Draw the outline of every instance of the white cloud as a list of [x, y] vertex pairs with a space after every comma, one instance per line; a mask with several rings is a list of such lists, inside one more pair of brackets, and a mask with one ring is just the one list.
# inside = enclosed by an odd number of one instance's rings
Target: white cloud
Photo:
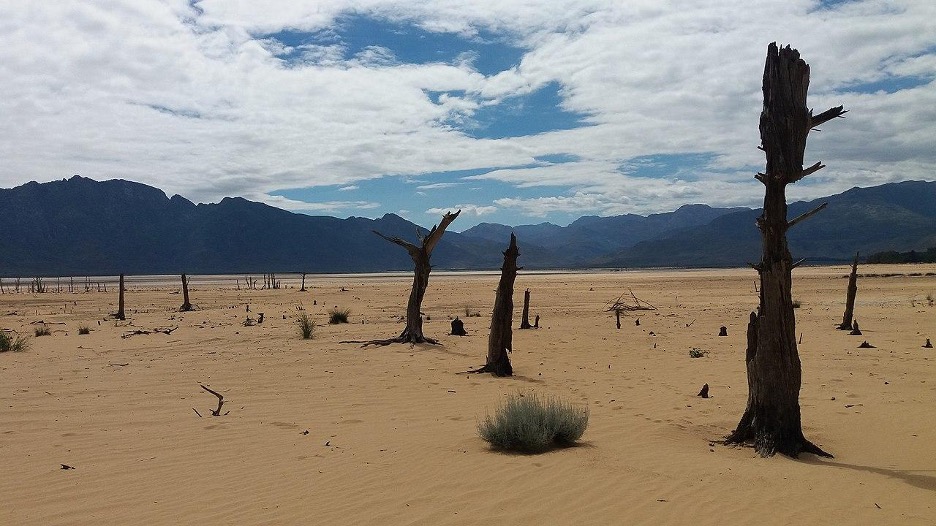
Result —
[[[850, 110], [845, 120], [827, 124], [811, 137], [806, 159], [823, 161], [830, 166], [790, 191], [802, 197], [902, 179], [934, 179], [936, 120], [936, 2], [860, 0], [819, 11], [817, 0], [604, 1], [574, 0], [439, 0], [423, 2], [344, 0], [237, 2], [222, 0], [148, 2], [63, 0], [58, 2], [8, 2], [0, 19], [0, 51], [0, 186], [51, 180], [78, 173], [97, 179], [119, 177], [140, 181], [200, 202], [235, 194], [291, 208], [326, 212], [347, 206], [379, 208], [380, 195], [363, 196], [367, 201], [292, 202], [267, 195], [276, 189], [337, 185], [349, 191], [359, 181], [389, 175], [411, 176], [444, 171], [489, 169], [488, 173], [468, 179], [555, 190], [555, 195], [533, 199], [509, 197], [475, 207], [479, 214], [501, 207], [541, 216], [553, 210], [605, 213], [667, 211], [687, 201], [756, 204], [760, 187], [750, 179], [750, 167], [763, 165], [757, 129], [764, 54], [769, 41], [793, 44], [812, 67], [811, 104], [819, 111], [842, 103]], [[287, 46], [258, 36], [286, 29], [328, 30], [340, 16], [351, 12], [413, 23], [432, 31], [456, 32], [470, 39], [486, 29], [527, 50], [519, 66], [489, 77], [475, 71], [471, 52], [452, 64], [404, 64], [389, 49], [373, 46], [351, 58], [340, 44]], [[588, 114], [591, 127], [488, 141], [469, 137], [457, 130], [479, 109], [507, 97], [529, 93], [550, 82], [560, 82], [564, 109]], [[689, 182], [679, 173], [657, 180], [635, 178], [617, 169], [637, 156], [707, 151], [715, 156], [707, 171]], [[861, 94], [844, 91], [850, 87], [895, 76], [917, 76], [924, 84], [894, 93]], [[580, 162], [560, 164], [538, 163], [533, 158], [557, 153], [573, 154]], [[293, 50], [303, 58], [288, 65], [276, 56]], [[442, 95], [434, 104], [425, 91], [465, 93]], [[427, 181], [422, 190], [452, 184]]]
[[482, 216], [491, 214], [497, 211], [497, 206], [491, 206], [471, 204], [460, 204], [454, 206], [439, 208], [433, 208], [427, 209], [425, 213], [429, 215], [436, 216], [448, 212], [452, 212], [456, 210], [461, 210], [461, 213], [467, 216]]

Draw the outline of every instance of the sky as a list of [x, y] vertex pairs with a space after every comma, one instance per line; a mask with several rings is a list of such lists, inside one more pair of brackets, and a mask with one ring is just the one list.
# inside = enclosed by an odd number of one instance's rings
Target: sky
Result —
[[63, 179], [76, 174], [96, 180], [125, 179], [144, 183], [204, 204], [235, 195], [300, 213], [374, 218], [392, 212], [426, 227], [438, 222], [445, 210], [462, 209], [455, 232], [485, 221], [514, 225], [548, 222], [564, 225], [583, 215], [647, 214], [671, 211], [685, 204], [759, 207], [764, 189], [752, 176], [765, 168], [758, 130], [764, 61], [769, 43], [794, 46], [812, 67], [808, 105], [818, 113], [841, 103], [849, 112], [810, 134], [805, 163], [823, 162], [828, 167], [788, 188], [789, 199], [809, 199], [863, 186], [906, 180], [936, 180], [936, 7], [933, 0], [431, 0], [76, 0], [0, 0], [0, 187]]

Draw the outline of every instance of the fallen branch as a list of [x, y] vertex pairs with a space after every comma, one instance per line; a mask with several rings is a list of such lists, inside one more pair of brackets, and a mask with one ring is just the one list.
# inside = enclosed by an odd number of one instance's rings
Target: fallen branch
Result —
[[[212, 416], [221, 416], [221, 410], [223, 403], [223, 395], [201, 384], [199, 384], [201, 388], [217, 397], [218, 399], [218, 406], [216, 410], [210, 410]], [[229, 413], [230, 412], [226, 412], [225, 415]]]
[[168, 328], [155, 328], [152, 330], [144, 330], [140, 329], [129, 332], [120, 337], [125, 339], [137, 335], [146, 335], [150, 334], [159, 333], [170, 335], [174, 330], [178, 329], [178, 326], [174, 327]]

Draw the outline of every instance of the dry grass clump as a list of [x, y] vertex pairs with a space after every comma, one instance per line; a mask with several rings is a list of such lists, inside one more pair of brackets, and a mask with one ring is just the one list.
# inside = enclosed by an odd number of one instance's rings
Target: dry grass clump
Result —
[[297, 319], [297, 323], [300, 329], [301, 333], [303, 339], [310, 339], [313, 337], [315, 328], [315, 323], [313, 319], [309, 317], [307, 313], [304, 312], [299, 315]]
[[510, 396], [493, 416], [489, 415], [478, 426], [479, 435], [495, 449], [519, 451], [529, 453], [539, 453], [554, 447], [572, 446], [583, 434], [587, 428], [589, 413], [587, 408], [578, 408], [557, 398], [542, 399], [533, 394]]
[[28, 347], [28, 342], [26, 338], [18, 335], [12, 338], [7, 332], [0, 331], [0, 353], [5, 352], [18, 352], [25, 351]]
[[86, 335], [90, 334], [91, 330], [88, 326], [79, 326], [78, 330], [78, 334], [81, 335]]
[[330, 324], [349, 323], [348, 318], [350, 314], [350, 309], [341, 309], [335, 308], [329, 311], [329, 319], [328, 323]]
[[34, 331], [36, 337], [45, 336], [51, 335], [51, 331], [48, 326], [43, 324], [36, 327]]

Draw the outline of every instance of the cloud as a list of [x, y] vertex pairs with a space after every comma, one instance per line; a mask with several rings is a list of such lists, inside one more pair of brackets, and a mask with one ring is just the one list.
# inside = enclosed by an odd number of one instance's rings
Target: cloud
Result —
[[491, 214], [497, 211], [497, 207], [472, 204], [461, 204], [449, 207], [441, 208], [431, 208], [426, 210], [425, 214], [434, 216], [457, 210], [461, 210], [461, 213], [467, 216], [482, 216]]
[[[717, 0], [701, 3], [648, 0], [609, 3], [597, 0], [431, 0], [419, 3], [371, 0], [233, 2], [225, 0], [134, 2], [103, 0], [99, 2], [10, 2], [0, 20], [0, 115], [0, 186], [14, 186], [30, 180], [49, 181], [78, 172], [96, 179], [127, 177], [204, 203], [234, 194], [288, 207], [329, 213], [350, 207], [381, 210], [387, 195], [361, 195], [363, 201], [289, 202], [268, 195], [284, 188], [335, 187], [349, 190], [367, 179], [472, 170], [472, 187], [507, 189], [488, 203], [477, 201], [478, 214], [511, 211], [517, 214], [659, 212], [689, 201], [757, 205], [760, 188], [750, 177], [764, 162], [757, 130], [761, 101], [760, 83], [766, 46], [771, 40], [794, 45], [812, 68], [810, 104], [819, 111], [843, 103], [850, 113], [811, 136], [806, 160], [823, 160], [829, 167], [791, 188], [791, 195], [805, 197], [896, 180], [934, 178], [936, 115], [936, 54], [933, 43], [936, 2], [859, 0], [823, 7], [819, 1]], [[454, 35], [468, 43], [494, 38], [523, 51], [518, 63], [492, 75], [477, 71], [478, 55], [468, 51], [447, 62], [406, 63], [394, 46], [364, 43], [356, 53], [337, 39], [287, 43], [269, 36], [284, 31], [337, 35], [346, 30], [341, 21], [351, 13], [393, 26]], [[468, 132], [476, 112], [524, 97], [556, 82], [563, 111], [584, 115], [589, 126], [500, 139], [472, 138]], [[710, 160], [691, 175], [677, 169], [648, 178], [634, 177], [629, 168], [634, 160], [651, 156], [700, 154]], [[425, 206], [440, 210], [445, 192], [427, 193]], [[455, 183], [428, 179], [419, 190], [447, 188]], [[577, 162], [547, 163], [536, 159], [561, 154]], [[532, 197], [520, 195], [532, 187], [550, 195]]]

